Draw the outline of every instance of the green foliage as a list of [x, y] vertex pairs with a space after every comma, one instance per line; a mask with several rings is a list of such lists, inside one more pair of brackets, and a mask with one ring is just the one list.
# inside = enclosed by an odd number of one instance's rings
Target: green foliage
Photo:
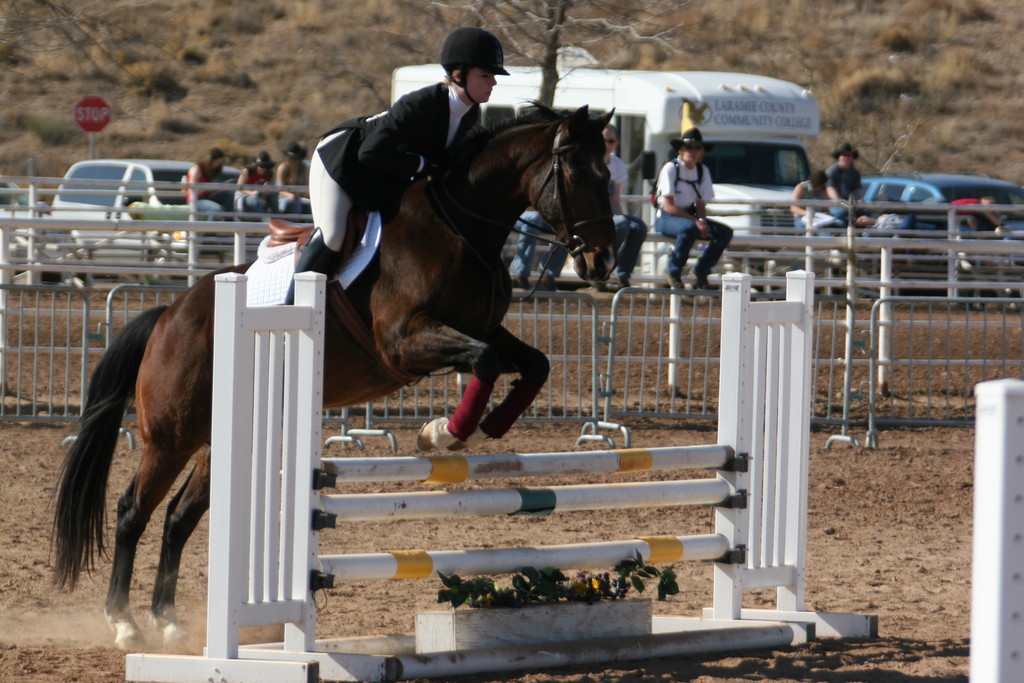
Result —
[[582, 602], [589, 604], [602, 600], [624, 599], [631, 589], [644, 592], [646, 580], [657, 579], [658, 601], [680, 592], [673, 567], [661, 570], [645, 563], [638, 551], [635, 556], [617, 564], [612, 573], [590, 574], [581, 571], [571, 579], [558, 569], [525, 567], [512, 575], [510, 587], [499, 587], [489, 576], [467, 579], [438, 572], [443, 588], [438, 591], [437, 602], [450, 604], [454, 609], [464, 604], [476, 608], [501, 607], [523, 607], [533, 603]]
[[644, 579], [657, 579], [658, 601], [664, 601], [668, 595], [678, 594], [679, 590], [676, 574], [672, 566], [661, 571], [652, 565], [646, 564], [638, 551], [632, 559], [625, 560], [616, 565], [615, 570], [623, 579], [628, 579], [633, 587], [639, 592], [643, 592], [645, 588]]

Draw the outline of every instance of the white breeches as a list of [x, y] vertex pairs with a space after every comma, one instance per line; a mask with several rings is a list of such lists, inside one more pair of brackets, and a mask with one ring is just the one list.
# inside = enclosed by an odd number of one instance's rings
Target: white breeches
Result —
[[[346, 233], [348, 216], [353, 203], [345, 191], [327, 172], [319, 155], [315, 151], [311, 157], [309, 173], [309, 188], [312, 213], [314, 224], [321, 230], [326, 247], [334, 251], [340, 251]], [[342, 135], [348, 134], [346, 129], [325, 138], [319, 143], [318, 148]]]

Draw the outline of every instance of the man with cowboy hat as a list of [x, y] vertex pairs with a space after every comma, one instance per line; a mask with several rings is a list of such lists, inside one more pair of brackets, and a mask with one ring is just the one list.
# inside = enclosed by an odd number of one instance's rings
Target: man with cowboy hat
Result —
[[696, 262], [693, 272], [698, 289], [709, 289], [708, 275], [732, 239], [733, 231], [725, 224], [707, 219], [706, 202], [715, 198], [710, 171], [702, 162], [704, 153], [713, 146], [704, 143], [701, 132], [696, 128], [690, 128], [678, 138], [673, 138], [670, 143], [679, 156], [663, 164], [657, 183], [657, 205], [655, 227], [661, 234], [675, 239], [666, 269], [666, 278], [670, 288], [682, 288], [681, 275], [696, 239], [708, 240], [709, 244]]
[[[859, 156], [858, 152], [849, 142], [845, 142], [833, 151], [832, 156], [837, 160], [826, 171], [828, 179], [826, 187], [827, 196], [831, 199], [841, 201], [848, 201], [852, 195], [855, 199], [860, 200], [863, 196], [860, 171], [855, 167], [855, 161]], [[844, 207], [830, 207], [829, 212], [845, 226], [848, 220], [848, 210]], [[857, 215], [857, 223], [859, 227], [866, 227], [870, 222], [861, 220], [869, 218], [859, 209]]]

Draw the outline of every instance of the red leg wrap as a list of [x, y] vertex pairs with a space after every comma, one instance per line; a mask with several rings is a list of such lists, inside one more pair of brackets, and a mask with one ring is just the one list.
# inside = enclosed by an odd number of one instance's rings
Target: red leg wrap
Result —
[[489, 398], [493, 390], [493, 384], [487, 383], [474, 376], [466, 390], [456, 410], [450, 419], [447, 428], [450, 433], [457, 438], [464, 441], [474, 433], [488, 404]]
[[512, 425], [529, 406], [540, 391], [543, 385], [534, 383], [524, 378], [515, 381], [512, 389], [501, 404], [494, 409], [480, 425], [481, 430], [493, 438], [500, 438], [510, 429]]

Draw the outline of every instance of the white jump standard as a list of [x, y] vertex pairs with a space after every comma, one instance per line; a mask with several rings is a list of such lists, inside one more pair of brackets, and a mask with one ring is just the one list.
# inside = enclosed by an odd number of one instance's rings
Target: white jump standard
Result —
[[[853, 638], [874, 636], [878, 622], [870, 615], [804, 612], [813, 274], [788, 273], [786, 301], [751, 302], [749, 275], [723, 276], [720, 413], [717, 445], [560, 453], [321, 459], [320, 367], [323, 339], [323, 276], [297, 275], [295, 307], [246, 308], [245, 276], [218, 276], [215, 360], [212, 486], [223, 496], [211, 501], [207, 645], [203, 656], [128, 654], [125, 677], [133, 681], [306, 683], [320, 680], [391, 681], [793, 645], [820, 636]], [[699, 617], [651, 617], [649, 630], [527, 645], [499, 645], [440, 651], [418, 650], [413, 634], [317, 640], [314, 592], [344, 580], [426, 578], [439, 571], [461, 575], [503, 573], [525, 567], [609, 567], [638, 553], [655, 564], [693, 559], [714, 562], [713, 604]], [[398, 549], [359, 554], [319, 555], [319, 533], [339, 522], [486, 514], [556, 514], [560, 511], [688, 504], [715, 505], [715, 533], [689, 536], [650, 535], [619, 541], [479, 550]], [[416, 481], [440, 485], [486, 478], [681, 470], [689, 468], [715, 468], [713, 479], [343, 495], [328, 494], [323, 489], [345, 481]], [[240, 647], [240, 627], [283, 623], [283, 643]], [[743, 609], [744, 591], [770, 587], [777, 589], [776, 609]]]

